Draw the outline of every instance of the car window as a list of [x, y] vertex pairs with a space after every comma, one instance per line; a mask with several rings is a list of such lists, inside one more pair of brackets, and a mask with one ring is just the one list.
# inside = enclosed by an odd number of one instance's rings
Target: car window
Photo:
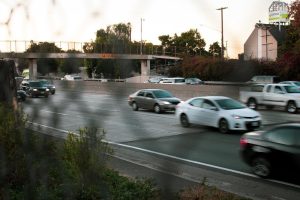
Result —
[[202, 108], [207, 109], [212, 109], [217, 107], [210, 101], [206, 99], [205, 99], [202, 105]]
[[267, 132], [265, 137], [270, 141], [276, 143], [286, 145], [294, 145], [295, 143], [295, 131], [296, 129], [292, 127], [283, 127], [275, 129], [274, 129]]
[[151, 93], [146, 93], [146, 97], [150, 98], [154, 98], [153, 94]]
[[185, 79], [175, 79], [175, 83], [184, 83], [185, 81]]
[[203, 100], [204, 99], [195, 99], [190, 102], [188, 103], [193, 106], [198, 107], [200, 108], [202, 104]]
[[280, 86], [275, 86], [274, 91], [276, 93], [282, 93], [283, 92]]
[[144, 96], [145, 92], [144, 91], [140, 91], [137, 95], [138, 96]]
[[215, 101], [222, 109], [227, 110], [242, 109], [247, 107], [243, 104], [235, 100], [231, 99], [217, 99], [219, 100], [215, 100]]
[[300, 93], [300, 89], [295, 86], [290, 85], [288, 86], [284, 86], [285, 90], [289, 93]]

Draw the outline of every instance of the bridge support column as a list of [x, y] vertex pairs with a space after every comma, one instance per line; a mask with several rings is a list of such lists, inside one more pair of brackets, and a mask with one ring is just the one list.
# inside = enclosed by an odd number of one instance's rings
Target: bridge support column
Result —
[[150, 76], [150, 60], [141, 60], [141, 76]]
[[29, 62], [29, 79], [32, 80], [38, 79], [37, 78], [37, 59], [30, 59]]

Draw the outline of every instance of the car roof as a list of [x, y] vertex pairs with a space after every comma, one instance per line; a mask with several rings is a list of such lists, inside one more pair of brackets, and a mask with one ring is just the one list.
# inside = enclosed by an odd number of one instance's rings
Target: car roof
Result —
[[141, 91], [167, 91], [163, 89], [140, 89], [142, 90], [138, 90]]
[[202, 98], [203, 98], [211, 100], [215, 100], [226, 99], [231, 99], [231, 98], [224, 96], [197, 96], [199, 97], [195, 97], [191, 99]]
[[[293, 122], [295, 123], [286, 123], [275, 126], [277, 127], [299, 127], [300, 129], [300, 123], [299, 123]], [[300, 135], [300, 132], [299, 133]]]

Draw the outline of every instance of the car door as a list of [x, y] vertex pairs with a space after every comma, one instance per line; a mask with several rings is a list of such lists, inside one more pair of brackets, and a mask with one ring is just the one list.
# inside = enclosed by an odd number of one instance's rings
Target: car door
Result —
[[138, 106], [138, 107], [143, 108], [145, 108], [145, 102], [144, 104], [145, 96], [144, 98], [145, 92], [146, 91], [140, 91], [140, 93], [139, 91], [134, 99]]
[[272, 143], [267, 147], [271, 150], [270, 158], [277, 167], [288, 168], [292, 167], [296, 164], [297, 160], [297, 156], [299, 156], [299, 146], [298, 149], [295, 143], [295, 135], [296, 133], [293, 127], [280, 127], [271, 131], [264, 136]]
[[218, 117], [218, 110], [216, 106], [211, 100], [205, 99], [202, 104], [202, 110], [201, 114], [203, 123], [208, 126], [214, 126]]
[[199, 124], [201, 125], [203, 120], [202, 119], [201, 110], [202, 112], [201, 104], [202, 106], [203, 100], [202, 98], [196, 98], [189, 102], [187, 106], [186, 107], [186, 113], [189, 119], [190, 123], [195, 124]]
[[277, 85], [277, 86], [274, 87], [273, 100], [276, 105], [283, 106], [285, 105], [285, 100], [284, 95], [285, 91], [282, 87]]
[[146, 92], [145, 95], [144, 101], [144, 105], [146, 109], [153, 109], [154, 106], [156, 102], [155, 99], [154, 95], [150, 92]]

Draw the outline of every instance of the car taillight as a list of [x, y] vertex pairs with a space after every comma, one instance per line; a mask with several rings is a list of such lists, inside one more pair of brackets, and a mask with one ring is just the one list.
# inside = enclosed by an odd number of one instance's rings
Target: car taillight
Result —
[[240, 147], [243, 148], [247, 146], [248, 142], [249, 141], [245, 138], [243, 136], [240, 140]]

